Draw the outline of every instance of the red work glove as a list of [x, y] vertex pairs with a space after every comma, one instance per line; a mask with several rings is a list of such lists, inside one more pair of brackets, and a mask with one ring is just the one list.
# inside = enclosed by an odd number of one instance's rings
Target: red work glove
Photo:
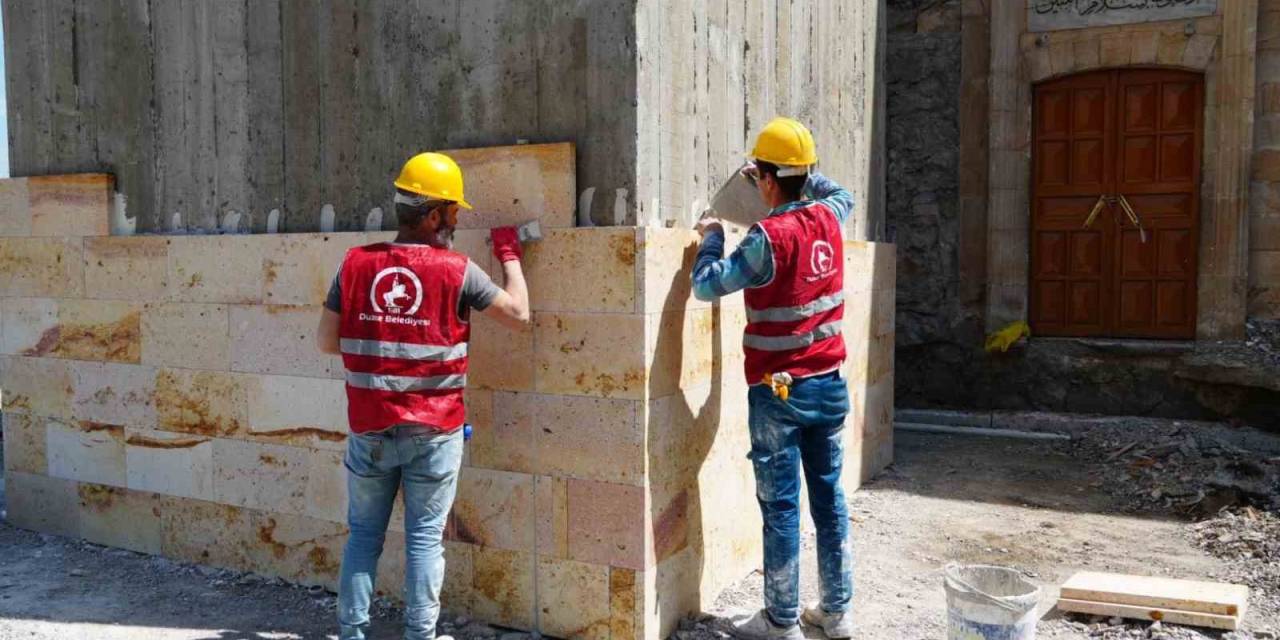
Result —
[[516, 227], [496, 227], [491, 230], [491, 237], [493, 253], [500, 263], [521, 260], [522, 252]]

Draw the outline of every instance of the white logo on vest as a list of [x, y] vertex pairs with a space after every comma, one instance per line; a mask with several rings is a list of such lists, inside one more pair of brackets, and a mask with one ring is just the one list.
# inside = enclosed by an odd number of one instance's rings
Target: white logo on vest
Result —
[[412, 318], [402, 316], [411, 316], [417, 312], [422, 302], [422, 284], [416, 274], [404, 267], [389, 267], [379, 272], [374, 278], [370, 291], [370, 302], [378, 315], [359, 313], [360, 320], [398, 324], [425, 325], [431, 324], [429, 320]]
[[811, 255], [811, 267], [816, 279], [828, 277], [834, 273], [834, 251], [832, 247], [828, 242], [821, 240], [815, 240], [812, 246]]

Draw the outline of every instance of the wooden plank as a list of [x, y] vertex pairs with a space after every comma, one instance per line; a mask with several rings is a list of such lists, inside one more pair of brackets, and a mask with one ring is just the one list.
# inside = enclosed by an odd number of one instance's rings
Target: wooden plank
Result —
[[1176, 610], [1230, 616], [1242, 616], [1247, 607], [1249, 588], [1241, 585], [1083, 571], [1072, 576], [1061, 588], [1061, 597], [1067, 599]]
[[1076, 600], [1063, 598], [1058, 601], [1058, 608], [1062, 611], [1104, 616], [1116, 616], [1124, 618], [1159, 621], [1166, 623], [1213, 628], [1227, 630], [1238, 630], [1241, 617], [1160, 608]]

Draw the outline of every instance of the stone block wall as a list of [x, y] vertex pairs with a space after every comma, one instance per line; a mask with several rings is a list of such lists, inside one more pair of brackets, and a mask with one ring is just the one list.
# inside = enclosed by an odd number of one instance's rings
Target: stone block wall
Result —
[[[112, 237], [105, 235], [107, 176], [3, 180], [0, 237], [0, 388], [3, 392], [6, 495], [12, 524], [198, 563], [249, 570], [333, 588], [345, 538], [345, 400], [340, 359], [316, 353], [313, 334], [324, 292], [346, 248], [391, 237], [383, 233]], [[531, 327], [513, 333], [475, 314], [467, 419], [475, 425], [446, 539], [445, 607], [490, 622], [558, 637], [655, 638], [759, 564], [759, 534], [745, 425], [745, 388], [740, 369], [741, 298], [713, 306], [691, 300], [688, 281], [697, 236], [690, 231], [627, 227], [574, 229], [546, 220], [545, 239], [527, 250], [525, 265], [535, 315]], [[848, 243], [849, 379], [856, 407], [848, 428], [849, 488], [888, 463], [892, 452], [893, 247]], [[377, 587], [394, 596], [403, 580], [403, 508], [395, 509]], [[483, 229], [458, 231], [457, 247], [493, 274]], [[542, 180], [514, 183], [518, 189], [541, 189]]]
[[1248, 312], [1250, 317], [1266, 320], [1280, 320], [1280, 0], [1259, 0], [1257, 31], [1257, 83], [1255, 106], [1253, 169], [1250, 183], [1249, 228], [1248, 234], [1249, 264]]

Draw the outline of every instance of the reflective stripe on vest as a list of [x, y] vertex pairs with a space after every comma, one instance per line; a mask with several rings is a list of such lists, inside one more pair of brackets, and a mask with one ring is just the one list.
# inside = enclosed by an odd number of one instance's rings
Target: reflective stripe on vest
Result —
[[819, 341], [831, 338], [841, 334], [841, 320], [817, 326], [813, 331], [798, 335], [764, 336], [747, 333], [743, 335], [743, 345], [748, 348], [764, 351], [785, 351], [805, 348]]
[[758, 310], [747, 307], [746, 314], [749, 322], [784, 322], [799, 321], [836, 308], [844, 303], [844, 292], [837, 292], [802, 305], [787, 307], [774, 307]]
[[351, 387], [381, 391], [402, 392], [449, 389], [463, 389], [466, 385], [466, 374], [459, 374], [425, 377], [401, 376], [355, 372], [347, 371], [346, 376], [346, 381]]
[[359, 339], [343, 338], [340, 341], [340, 349], [343, 354], [412, 360], [445, 361], [456, 360], [467, 357], [468, 347], [467, 342], [451, 346], [443, 346]]

